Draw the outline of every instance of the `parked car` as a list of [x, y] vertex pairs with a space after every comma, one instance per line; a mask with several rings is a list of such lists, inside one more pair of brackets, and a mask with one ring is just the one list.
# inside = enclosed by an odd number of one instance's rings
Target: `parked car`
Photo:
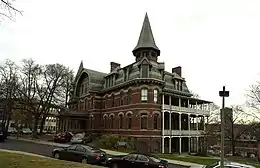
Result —
[[65, 143], [70, 142], [72, 137], [73, 137], [73, 134], [70, 132], [62, 132], [64, 133], [59, 133], [54, 136], [54, 142], [59, 143]]
[[13, 127], [9, 127], [8, 130], [8, 134], [16, 134], [17, 133], [17, 129]]
[[[233, 168], [255, 168], [254, 166], [243, 164], [235, 162], [225, 161], [224, 162], [224, 167]], [[204, 166], [203, 168], [218, 168], [222, 167], [219, 165], [221, 165], [220, 161], [218, 162], [217, 162], [213, 164]]]
[[167, 168], [168, 166], [168, 161], [161, 159], [151, 154], [137, 153], [131, 153], [127, 155], [123, 155], [112, 157], [107, 158], [107, 166], [111, 168], [145, 168]]
[[28, 135], [32, 134], [32, 130], [29, 128], [22, 128], [21, 133], [24, 134]]
[[1, 128], [0, 129], [0, 142], [4, 142], [6, 138], [4, 135], [4, 134]]
[[107, 157], [105, 152], [104, 152], [97, 148], [91, 146], [76, 144], [78, 145], [72, 145], [68, 147], [64, 148], [58, 148], [53, 150], [52, 152], [52, 156], [57, 159], [61, 159], [71, 161], [81, 162], [87, 164], [103, 164], [103, 166], [106, 162]]
[[81, 144], [86, 144], [92, 141], [92, 135], [90, 134], [83, 133], [80, 133], [76, 134], [72, 137], [71, 142], [72, 144], [83, 143]]

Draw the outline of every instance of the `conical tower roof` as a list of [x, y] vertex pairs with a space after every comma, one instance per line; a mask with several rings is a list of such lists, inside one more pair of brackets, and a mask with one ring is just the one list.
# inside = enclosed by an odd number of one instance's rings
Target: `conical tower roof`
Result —
[[145, 17], [143, 23], [143, 24], [139, 38], [138, 42], [136, 46], [133, 51], [134, 52], [139, 49], [144, 48], [152, 48], [160, 52], [160, 51], [155, 42], [152, 31], [151, 27], [147, 13], [146, 12]]

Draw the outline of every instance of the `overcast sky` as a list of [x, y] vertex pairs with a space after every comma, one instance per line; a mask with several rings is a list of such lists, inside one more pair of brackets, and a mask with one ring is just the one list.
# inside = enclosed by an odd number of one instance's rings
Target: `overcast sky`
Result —
[[0, 62], [7, 58], [18, 62], [22, 59], [31, 57], [41, 64], [58, 62], [70, 67], [76, 72], [82, 59], [84, 63], [83, 67], [103, 72], [109, 72], [111, 60], [125, 66], [136, 60], [132, 53], [138, 39], [146, 11], [149, 17], [156, 43], [161, 51], [160, 61], [165, 63], [167, 72], [177, 66], [182, 66], [183, 75], [190, 90], [199, 94], [202, 99], [213, 101], [217, 104], [221, 105], [221, 99], [217, 94], [224, 84], [230, 92], [230, 96], [227, 100], [227, 105], [236, 104], [243, 104], [246, 100], [245, 95], [249, 85], [260, 79], [259, 73], [260, 37], [260, 0], [219, 0], [215, 1], [207, 0], [156, 0], [133, 0], [129, 1], [115, 0], [98, 0], [92, 1], [88, 0], [16, 0], [16, 7], [24, 12], [22, 16], [17, 16], [16, 22], [4, 21], [0, 24]]

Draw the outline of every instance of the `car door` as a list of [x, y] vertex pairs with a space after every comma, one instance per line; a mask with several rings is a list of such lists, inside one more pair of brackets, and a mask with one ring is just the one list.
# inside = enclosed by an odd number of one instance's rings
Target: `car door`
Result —
[[73, 161], [75, 160], [75, 158], [74, 154], [77, 146], [76, 145], [72, 145], [68, 147], [60, 153], [60, 158], [64, 160]]
[[149, 158], [146, 156], [139, 154], [138, 153], [135, 165], [135, 168], [151, 168], [149, 167], [153, 168], [150, 166], [149, 165]]
[[74, 160], [72, 160], [78, 162], [82, 161], [82, 159], [86, 152], [86, 150], [83, 146], [79, 145], [78, 144], [73, 155]]
[[123, 158], [119, 164], [118, 167], [127, 168], [136, 168], [135, 165], [136, 167], [136, 162], [137, 154], [130, 154], [124, 157]]

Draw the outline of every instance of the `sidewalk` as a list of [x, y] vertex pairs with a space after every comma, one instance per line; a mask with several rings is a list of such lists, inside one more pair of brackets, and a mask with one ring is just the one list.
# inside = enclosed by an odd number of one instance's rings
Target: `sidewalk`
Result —
[[[8, 139], [12, 139], [24, 141], [36, 143], [47, 145], [53, 146], [56, 147], [67, 147], [71, 145], [68, 144], [62, 144], [58, 143], [50, 142], [45, 141], [36, 139], [37, 140], [22, 138], [18, 138], [18, 139], [15, 137], [8, 137]], [[174, 160], [164, 159], [166, 160], [170, 163], [173, 164], [185, 166], [192, 168], [201, 168], [205, 165], [203, 165], [192, 163], [186, 162]], [[128, 154], [126, 153], [115, 151], [104, 149], [100, 149], [102, 150], [108, 154], [113, 155], [123, 155]]]

